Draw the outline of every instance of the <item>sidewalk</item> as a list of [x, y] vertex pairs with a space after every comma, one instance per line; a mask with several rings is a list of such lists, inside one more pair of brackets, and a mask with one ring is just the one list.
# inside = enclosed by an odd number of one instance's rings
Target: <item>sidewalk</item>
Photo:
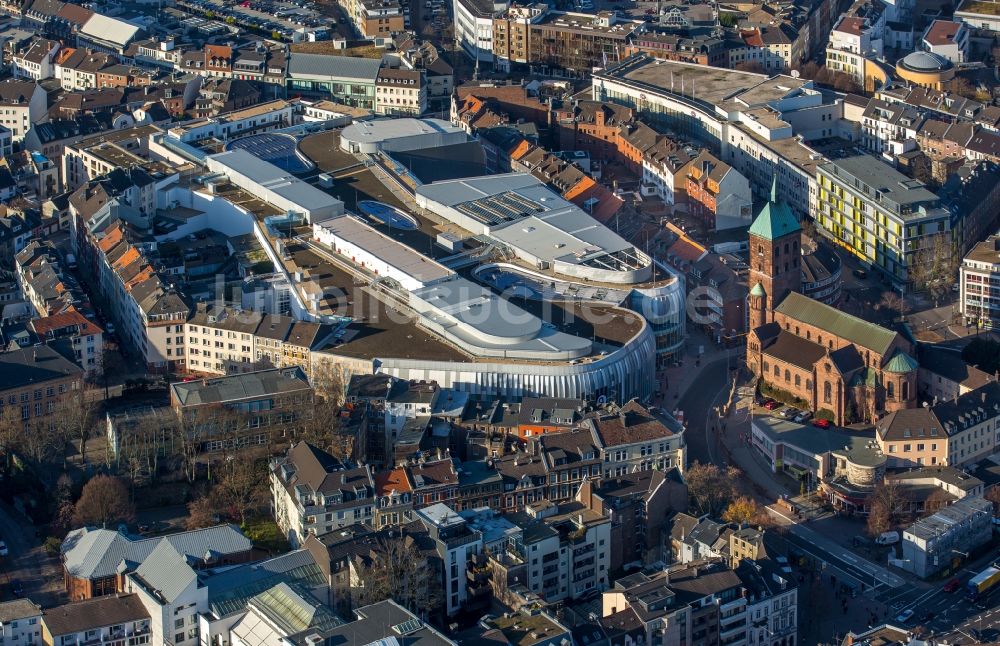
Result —
[[[677, 359], [682, 365], [658, 369], [657, 376], [661, 397], [653, 397], [653, 403], [671, 411], [677, 406], [690, 385], [705, 366], [731, 355], [736, 361], [737, 349], [718, 346], [700, 330], [690, 330], [686, 339], [684, 347], [678, 352]], [[701, 348], [705, 352], [699, 356]]]

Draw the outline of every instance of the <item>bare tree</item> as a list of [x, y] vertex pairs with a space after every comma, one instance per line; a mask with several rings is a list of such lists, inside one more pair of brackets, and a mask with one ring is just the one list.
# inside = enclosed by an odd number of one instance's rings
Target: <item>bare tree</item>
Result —
[[907, 511], [909, 502], [902, 488], [894, 481], [883, 481], [876, 486], [869, 498], [869, 513], [867, 523], [867, 529], [872, 536], [876, 536], [891, 529], [900, 523]]
[[78, 525], [98, 525], [105, 527], [116, 522], [130, 522], [134, 517], [134, 509], [129, 500], [128, 490], [121, 479], [105, 475], [98, 475], [87, 482], [75, 507], [75, 520]]
[[731, 466], [723, 470], [714, 464], [704, 464], [696, 462], [685, 472], [685, 477], [691, 502], [699, 514], [708, 514], [714, 516], [722, 512], [726, 505], [737, 496], [737, 482], [741, 474], [739, 470]]
[[917, 289], [926, 290], [933, 299], [936, 307], [942, 297], [947, 294], [956, 280], [960, 258], [953, 243], [949, 232], [942, 232], [933, 235], [913, 256], [913, 260], [908, 266], [909, 277]]
[[87, 464], [87, 443], [93, 431], [98, 428], [100, 414], [103, 407], [103, 393], [95, 388], [82, 388], [70, 392], [57, 405], [52, 417], [62, 436], [68, 440], [79, 442], [79, 450], [81, 458], [81, 464]]
[[436, 561], [432, 561], [423, 555], [409, 536], [381, 540], [368, 556], [356, 565], [359, 584], [356, 589], [356, 605], [365, 605], [391, 598], [415, 614], [426, 618], [431, 611], [439, 607], [443, 602], [442, 576], [435, 566]]
[[215, 500], [234, 517], [238, 517], [241, 524], [245, 524], [249, 514], [263, 505], [267, 499], [267, 481], [266, 464], [263, 460], [259, 461], [231, 456], [218, 471], [219, 478], [212, 493]]
[[216, 506], [211, 496], [206, 495], [191, 502], [187, 505], [189, 515], [185, 522], [186, 529], [191, 530], [198, 529], [215, 525], [218, 521], [218, 517], [215, 511]]
[[908, 306], [904, 297], [897, 292], [889, 290], [883, 293], [878, 304], [878, 308], [887, 311], [891, 323], [898, 317], [903, 320], [908, 312]]

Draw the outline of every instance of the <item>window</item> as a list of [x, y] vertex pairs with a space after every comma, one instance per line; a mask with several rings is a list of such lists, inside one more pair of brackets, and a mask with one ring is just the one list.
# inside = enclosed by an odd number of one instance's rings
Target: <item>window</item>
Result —
[[823, 394], [824, 392], [823, 400], [824, 398], [824, 403], [829, 404], [832, 402], [832, 384], [828, 381], [824, 383], [824, 389]]

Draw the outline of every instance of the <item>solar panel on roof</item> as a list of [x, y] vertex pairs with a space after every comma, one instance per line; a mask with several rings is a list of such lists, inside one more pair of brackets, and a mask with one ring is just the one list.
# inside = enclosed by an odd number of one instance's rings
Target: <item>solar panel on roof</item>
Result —
[[418, 619], [410, 619], [406, 621], [392, 626], [393, 631], [400, 635], [407, 635], [417, 631], [423, 627], [423, 623]]

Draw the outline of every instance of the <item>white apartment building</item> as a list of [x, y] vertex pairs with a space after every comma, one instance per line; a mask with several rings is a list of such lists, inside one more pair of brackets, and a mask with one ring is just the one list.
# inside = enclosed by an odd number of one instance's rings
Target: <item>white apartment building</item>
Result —
[[980, 242], [973, 247], [964, 258], [959, 271], [959, 302], [960, 310], [967, 324], [975, 325], [983, 329], [992, 329], [1000, 325], [1000, 235], [992, 235], [984, 241]]
[[658, 469], [666, 471], [676, 467], [683, 472], [686, 468], [684, 432], [683, 426], [667, 413], [654, 414], [633, 399], [616, 411], [595, 415], [584, 420], [591, 428], [600, 451], [605, 479], [642, 470]]
[[452, 616], [460, 610], [469, 597], [466, 572], [469, 559], [475, 554], [482, 552], [483, 546], [482, 534], [478, 531], [471, 529], [465, 519], [445, 504], [438, 503], [415, 511], [417, 518], [421, 521], [436, 544], [438, 555], [442, 559], [443, 579], [443, 587], [446, 600], [445, 609], [448, 616]]
[[926, 51], [942, 56], [956, 65], [967, 62], [968, 56], [970, 31], [965, 22], [944, 20], [939, 19], [932, 22], [925, 31], [922, 38], [921, 45]]
[[0, 643], [18, 646], [39, 646], [43, 643], [41, 633], [43, 612], [41, 607], [26, 599], [15, 599], [0, 604]]
[[867, 61], [883, 59], [884, 37], [886, 13], [880, 0], [874, 2], [864, 6], [867, 10], [864, 15], [856, 15], [842, 16], [831, 31], [826, 50], [826, 65], [830, 70], [847, 74], [864, 87]]
[[47, 121], [47, 95], [44, 89], [33, 81], [17, 80], [8, 80], [0, 83], [0, 125], [11, 131], [12, 141], [16, 144], [20, 144], [27, 132], [33, 125]]
[[[309, 534], [319, 535], [356, 523], [371, 523], [374, 517], [375, 490], [370, 467], [345, 468], [331, 455], [304, 442], [300, 442], [290, 448], [284, 457], [272, 460], [270, 472], [272, 503], [275, 520], [294, 548], [298, 548]], [[465, 569], [463, 560], [462, 575]]]
[[424, 73], [420, 70], [401, 68], [396, 69], [383, 66], [380, 70], [376, 79], [375, 113], [382, 115], [409, 116], [418, 116], [427, 110], [427, 86]]
[[452, 14], [454, 21], [455, 38], [456, 44], [463, 48], [468, 55], [481, 63], [493, 63], [493, 18], [508, 9], [510, 3], [505, 0], [454, 0]]
[[182, 554], [167, 540], [160, 541], [150, 554], [136, 570], [126, 576], [125, 587], [127, 592], [136, 594], [150, 618], [150, 643], [177, 646], [195, 646], [200, 643], [199, 614], [208, 610], [208, 586], [201, 585], [197, 574], [188, 563], [186, 556]]
[[60, 47], [59, 43], [45, 39], [37, 39], [28, 49], [11, 57], [11, 70], [15, 77], [37, 81], [50, 78], [54, 75], [53, 60]]

